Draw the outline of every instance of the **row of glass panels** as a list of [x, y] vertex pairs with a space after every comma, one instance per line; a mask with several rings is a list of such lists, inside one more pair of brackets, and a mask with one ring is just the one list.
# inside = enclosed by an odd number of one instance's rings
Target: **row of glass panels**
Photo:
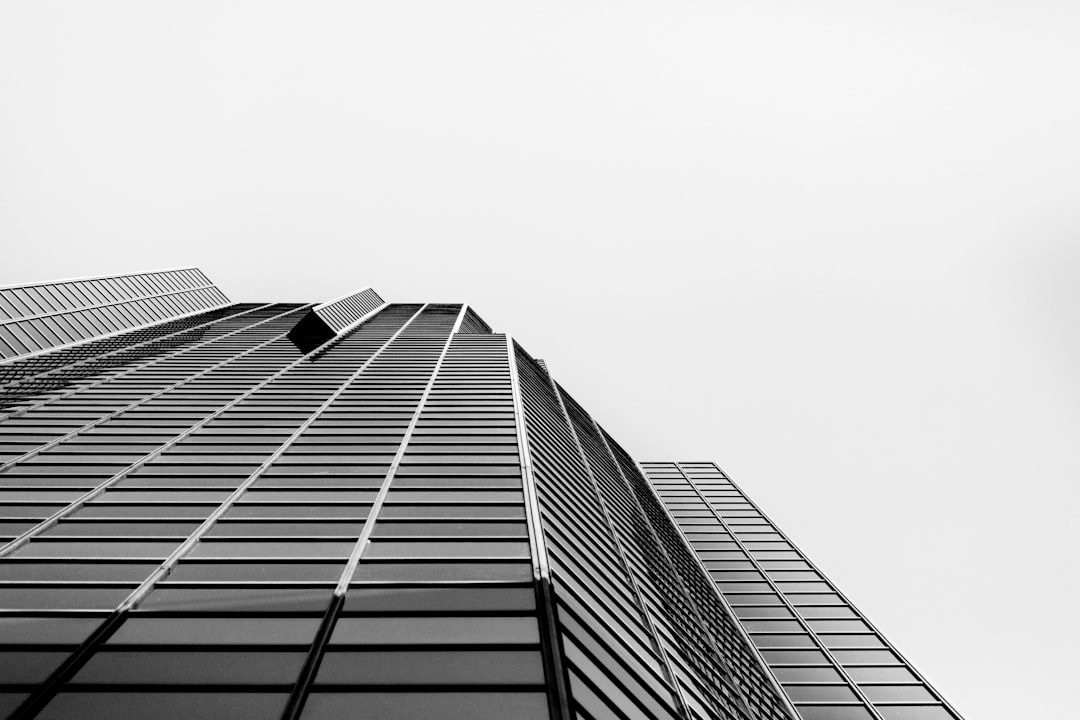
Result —
[[34, 318], [6, 321], [0, 325], [0, 357], [12, 358], [172, 318], [177, 316], [218, 307], [228, 302], [226, 296], [214, 286], [200, 289], [179, 291], [170, 294], [123, 301], [81, 309], [67, 310]]
[[0, 289], [0, 320], [20, 319], [69, 310], [80, 309], [212, 286], [206, 275], [199, 270], [194, 268], [179, 270], [30, 285]]
[[955, 716], [941, 702], [937, 695], [917, 678], [888, 644], [752, 503], [711, 463], [647, 463], [644, 467], [661, 498], [730, 605], [805, 720], [829, 720], [837, 718], [856, 720], [954, 720]]

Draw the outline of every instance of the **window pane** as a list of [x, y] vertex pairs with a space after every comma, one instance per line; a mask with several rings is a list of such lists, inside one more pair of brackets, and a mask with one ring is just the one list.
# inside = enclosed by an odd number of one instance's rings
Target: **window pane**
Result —
[[802, 720], [873, 720], [873, 716], [863, 706], [826, 706], [798, 705], [797, 709]]
[[540, 692], [486, 693], [468, 692], [452, 693], [427, 692], [423, 693], [311, 693], [302, 714], [302, 720], [407, 720], [515, 720], [546, 720], [549, 716], [546, 696]]
[[364, 558], [413, 558], [462, 557], [481, 558], [488, 557], [529, 559], [529, 545], [525, 542], [501, 541], [484, 542], [454, 541], [437, 542], [425, 541], [402, 542], [374, 541], [364, 553]]
[[905, 667], [896, 666], [892, 667], [848, 667], [844, 670], [856, 683], [873, 682], [916, 682], [915, 676]]
[[355, 611], [529, 611], [535, 608], [534, 591], [530, 588], [377, 588], [351, 587], [346, 596], [344, 608], [346, 612]]
[[180, 582], [224, 581], [231, 582], [294, 582], [313, 581], [336, 582], [344, 567], [344, 562], [319, 562], [289, 563], [283, 562], [209, 563], [181, 562], [169, 576], [169, 580]]
[[854, 692], [846, 685], [787, 685], [785, 688], [793, 702], [858, 702], [857, 698]]
[[512, 582], [532, 579], [532, 569], [530, 564], [524, 562], [518, 563], [467, 562], [462, 563], [386, 563], [363, 562], [358, 566], [355, 581], [499, 581]]
[[76, 683], [195, 684], [293, 684], [308, 653], [303, 652], [203, 652], [100, 651], [72, 679]]
[[527, 535], [525, 523], [509, 522], [494, 523], [490, 522], [387, 522], [380, 520], [374, 530], [374, 537], [417, 536], [440, 536], [459, 537], [464, 536], [523, 537]]
[[310, 645], [320, 622], [319, 618], [218, 618], [208, 617], [186, 618], [132, 617], [126, 621], [108, 641], [109, 645], [122, 644], [291, 644]]
[[61, 541], [57, 542], [31, 541], [14, 552], [10, 557], [17, 558], [53, 558], [98, 557], [164, 558], [180, 545], [179, 541], [158, 542], [142, 541]]
[[1, 617], [0, 622], [0, 644], [76, 644], [82, 642], [102, 622], [104, 618], [42, 617]]
[[330, 641], [333, 644], [442, 644], [451, 643], [474, 644], [498, 644], [537, 643], [539, 638], [535, 619], [530, 617], [372, 617], [368, 618], [343, 618], [338, 621]]
[[781, 683], [798, 682], [842, 682], [841, 677], [837, 671], [827, 667], [775, 667], [773, 672]]
[[42, 609], [113, 609], [130, 594], [134, 588], [92, 588], [38, 587], [2, 587], [0, 591], [0, 609]]
[[71, 653], [65, 651], [53, 652], [27, 651], [0, 651], [0, 684], [34, 684], [43, 682]]
[[259, 541], [201, 541], [189, 555], [194, 558], [233, 557], [348, 557], [354, 546], [355, 542], [305, 542]]
[[884, 720], [954, 720], [954, 716], [943, 707], [939, 706], [877, 706]]
[[935, 699], [923, 685], [861, 685], [860, 689], [871, 703], [884, 702], [935, 702]]
[[148, 610], [175, 610], [209, 612], [288, 612], [323, 611], [329, 604], [333, 588], [290, 589], [278, 588], [266, 588], [255, 586], [250, 588], [157, 588], [138, 608]]
[[277, 720], [283, 712], [288, 696], [288, 692], [274, 693], [265, 692], [225, 693], [136, 692], [128, 693], [104, 692], [63, 692], [47, 705], [38, 717], [44, 720], [139, 720], [192, 720], [196, 718], [227, 718], [231, 720]]
[[447, 684], [464, 683], [487, 684], [541, 684], [545, 680], [539, 651], [425, 651], [419, 652], [395, 651], [341, 652], [328, 652], [323, 659], [316, 682], [320, 684]]
[[0, 563], [0, 580], [47, 581], [133, 581], [140, 582], [151, 574], [158, 566], [154, 564], [136, 563], [98, 563], [94, 562], [74, 563], [65, 563], [34, 562], [30, 563]]

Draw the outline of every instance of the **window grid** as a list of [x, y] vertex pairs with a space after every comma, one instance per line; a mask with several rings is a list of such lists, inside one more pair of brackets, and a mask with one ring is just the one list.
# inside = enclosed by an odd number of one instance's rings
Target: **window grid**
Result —
[[[113, 420], [137, 415], [157, 405], [168, 403], [173, 391], [182, 392], [190, 384], [274, 343], [279, 342], [280, 329], [294, 323], [299, 310], [288, 310], [250, 323], [235, 330], [228, 330], [228, 325], [221, 326], [224, 334], [206, 343], [200, 343], [180, 353], [163, 357], [148, 364], [109, 378], [104, 388], [96, 382], [79, 389], [78, 395], [65, 402], [46, 403], [18, 414], [7, 423], [9, 428], [34, 428], [39, 441], [48, 438], [0, 465], [1, 474], [20, 464], [42, 462], [38, 456]], [[126, 385], [136, 385], [150, 392], [129, 402], [124, 398], [115, 399], [111, 391]], [[143, 383], [150, 378], [158, 379], [157, 388]], [[50, 427], [58, 429], [47, 437], [44, 431]], [[170, 372], [170, 368], [180, 369], [180, 373]], [[217, 359], [216, 363], [207, 366], [207, 362]], [[251, 340], [260, 341], [251, 346]]]
[[642, 465], [652, 484], [708, 570], [803, 717], [833, 717], [839, 714], [879, 718], [955, 718], [959, 717], [812, 564], [718, 467], [711, 463], [647, 463]]
[[252, 326], [251, 319], [257, 319], [260, 323], [296, 310], [295, 306], [281, 306], [263, 305], [247, 309], [200, 324], [189, 330], [168, 334], [154, 345], [158, 352], [132, 364], [122, 365], [116, 373], [98, 373], [95, 379], [88, 382], [74, 383], [66, 376], [57, 376], [52, 383], [35, 383], [32, 390], [25, 384], [21, 384], [18, 392], [8, 395], [8, 406], [0, 415], [0, 420], [9, 420], [81, 393], [148, 367], [153, 364], [207, 344], [223, 337], [234, 334]]
[[[677, 689], [665, 674], [665, 664], [634, 595], [632, 578], [618, 559], [616, 541], [582, 459], [575, 448], [573, 434], [545, 372], [518, 346], [516, 358], [530, 452], [550, 565], [561, 642], [566, 662], [573, 711], [583, 717], [686, 717], [677, 699]], [[715, 710], [702, 707], [695, 717], [715, 717]]]
[[[265, 356], [262, 361], [264, 368], [283, 368], [272, 376], [278, 382], [256, 385], [256, 390], [239, 397], [246, 402], [235, 402], [224, 412], [217, 414], [196, 433], [187, 433], [185, 438], [189, 443], [209, 438], [220, 439], [225, 433], [242, 441], [253, 431], [260, 437], [288, 432], [291, 428], [277, 424], [270, 430], [263, 427], [264, 419], [258, 409], [269, 403], [278, 404], [282, 390], [295, 390], [299, 394], [289, 406], [303, 402], [312, 403], [311, 395], [328, 393], [331, 381], [336, 386], [343, 377], [355, 372], [358, 353], [363, 353], [365, 344], [372, 352], [385, 341], [387, 332], [379, 327], [397, 329], [406, 318], [417, 310], [417, 305], [405, 308], [409, 315], [395, 318], [392, 311], [383, 322], [370, 322], [375, 330], [365, 327], [365, 332], [356, 333], [312, 357], [301, 357], [282, 366], [281, 361], [296, 354], [295, 346], [282, 338], [290, 323], [278, 329], [276, 334], [279, 347], [276, 356]], [[147, 463], [130, 479], [142, 485], [126, 489], [139, 494], [134, 498], [104, 498], [82, 509], [99, 512], [80, 513], [78, 519], [91, 522], [100, 521], [111, 516], [124, 521], [137, 533], [141, 527], [130, 524], [131, 513], [121, 511], [132, 509], [140, 516], [152, 521], [159, 518], [158, 509], [177, 510], [166, 514], [181, 519], [188, 518], [201, 524], [219, 504], [214, 499], [216, 491], [192, 490], [172, 485], [173, 479], [184, 475], [173, 470], [180, 455], [171, 458], [169, 453], [160, 453], [156, 462]], [[162, 554], [147, 559], [153, 562], [135, 563], [143, 558], [129, 555], [122, 560], [128, 563], [134, 572], [125, 575], [125, 585], [112, 593], [111, 597], [132, 595], [132, 582], [139, 585], [161, 561]], [[146, 604], [149, 608], [190, 607], [192, 601], [185, 597], [185, 587], [175, 588], [160, 582]], [[266, 604], [278, 607], [311, 608], [311, 590], [283, 588], [266, 598]], [[154, 538], [130, 536], [128, 544], [149, 545], [151, 553], [165, 553], [183, 542], [182, 536], [163, 547], [153, 544]], [[237, 602], [227, 586], [203, 601], [208, 605], [227, 608]], [[224, 560], [211, 557], [206, 560], [192, 557], [192, 567], [199, 569], [222, 567]], [[206, 383], [206, 389], [220, 387], [220, 383], [244, 382], [245, 373], [234, 373], [212, 384]], [[188, 456], [189, 470], [203, 470], [205, 455], [192, 454]], [[320, 569], [318, 565], [293, 562], [290, 566], [298, 572], [314, 573]], [[234, 479], [234, 484], [244, 478], [234, 475], [237, 468], [231, 466], [226, 469], [215, 467], [222, 473], [220, 480]], [[113, 563], [105, 556], [92, 559], [101, 566]], [[101, 597], [103, 608], [116, 607], [116, 602]], [[276, 444], [265, 443], [264, 448], [268, 454], [280, 444], [280, 439]], [[373, 347], [366, 335], [378, 335], [377, 342]], [[224, 538], [215, 548], [228, 547], [230, 541]], [[76, 674], [73, 680], [77, 692], [79, 678]], [[185, 444], [179, 441], [172, 448], [178, 449]], [[97, 655], [89, 655], [81, 660], [93, 659]], [[61, 707], [66, 690], [59, 698]], [[157, 592], [164, 584], [163, 596]], [[114, 613], [110, 618], [116, 618], [123, 613]], [[185, 572], [177, 572], [180, 578], [185, 577]], [[80, 542], [86, 544], [86, 539], [80, 536]], [[115, 524], [107, 531], [115, 532]], [[111, 621], [116, 625], [122, 618]], [[255, 503], [252, 507], [266, 507]], [[201, 493], [201, 499], [192, 496]], [[196, 588], [203, 586], [197, 582]]]
[[[610, 446], [593, 419], [563, 391], [575, 431], [581, 439], [602, 490], [609, 498], [618, 519], [617, 526], [627, 537], [628, 547], [638, 549], [634, 554], [656, 617], [664, 631], [669, 652], [682, 664], [692, 668], [695, 681], [687, 690], [698, 695], [700, 701], [718, 703], [730, 712], [730, 705], [737, 704], [742, 712], [761, 717], [790, 717], [778, 696], [759, 673], [748, 672], [753, 666], [748, 664], [741, 683], [726, 661], [717, 641], [681, 579], [667, 552], [634, 494], [630, 482], [612, 454]], [[746, 655], [747, 648], [729, 645], [727, 654], [737, 658]]]
[[199, 271], [176, 270], [112, 278], [103, 278], [0, 289], [0, 358], [10, 359], [168, 319], [181, 315], [218, 308], [228, 303], [226, 296]]
[[[182, 344], [185, 340], [198, 337], [202, 328], [220, 319], [264, 308], [297, 308], [300, 304], [279, 304], [268, 306], [261, 304], [236, 304], [209, 311], [73, 346], [58, 348], [46, 354], [0, 363], [0, 402], [6, 405], [21, 397], [63, 386], [68, 382], [88, 377], [97, 377], [99, 371], [151, 356], [160, 349], [173, 343]], [[81, 327], [72, 331], [82, 333], [88, 331]]]

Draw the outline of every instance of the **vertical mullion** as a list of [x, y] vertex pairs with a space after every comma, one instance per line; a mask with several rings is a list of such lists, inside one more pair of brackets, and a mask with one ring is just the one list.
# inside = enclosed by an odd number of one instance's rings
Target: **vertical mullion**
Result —
[[[351, 581], [364, 551], [369, 543], [377, 518], [408, 445], [454, 337], [454, 333], [450, 331], [401, 440], [361, 530], [333, 592], [333, 598], [324, 616], [300, 675], [286, 705], [282, 720], [295, 720], [299, 718], [326, 650], [327, 645], [343, 605]], [[458, 314], [458, 323], [464, 310]], [[429, 306], [425, 305], [421, 312]]]
[[[117, 482], [171, 448], [203, 427], [314, 355], [324, 352], [344, 336], [339, 336], [313, 353], [301, 356], [217, 409], [207, 416], [93, 488], [37, 525], [21, 534], [0, 549], [0, 558], [9, 555], [34, 537], [85, 505]], [[284, 337], [284, 333], [280, 333], [262, 343], [218, 363], [188, 378], [185, 382], [191, 381], [227, 364], [232, 363]], [[139, 401], [136, 405], [163, 394], [164, 390]], [[381, 307], [370, 315], [380, 311]]]
[[405, 323], [366, 361], [334, 390], [328, 398], [300, 424], [280, 446], [256, 468], [189, 536], [120, 606], [121, 611], [132, 608], [146, 596], [158, 581], [170, 573], [180, 559], [185, 556], [217, 521], [284, 453], [326, 410], [330, 408], [367, 367], [380, 356], [382, 352], [396, 340], [422, 312], [422, 307]]
[[[121, 625], [131, 611], [198, 541], [247, 489], [334, 401], [376, 356], [401, 334], [407, 325], [420, 314], [418, 310], [377, 352], [334, 391], [331, 396], [314, 411], [289, 438], [218, 506], [191, 535], [162, 562], [156, 570], [128, 595], [106, 619], [19, 707], [13, 717], [21, 719], [35, 717], [56, 694], [61, 686], [77, 673], [102, 643], [106, 641]], [[313, 353], [301, 356], [217, 411], [139, 461], [139, 466], [180, 441], [256, 392], [312, 357]], [[337, 336], [319, 350], [324, 352], [345, 336]], [[118, 478], [114, 477], [91, 492], [103, 492], [107, 485]], [[0, 550], [0, 556], [11, 551], [10, 544]], [[267, 343], [280, 340], [284, 332], [270, 339]], [[69, 512], [78, 501], [64, 509]], [[381, 307], [368, 316], [378, 312]]]

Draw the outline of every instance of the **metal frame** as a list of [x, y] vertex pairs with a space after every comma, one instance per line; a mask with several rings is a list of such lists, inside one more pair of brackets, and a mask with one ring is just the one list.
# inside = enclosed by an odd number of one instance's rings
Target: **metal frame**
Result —
[[533, 471], [529, 446], [527, 422], [524, 412], [515, 341], [509, 334], [505, 336], [516, 431], [518, 436], [519, 460], [521, 464], [523, 487], [525, 494], [526, 520], [528, 525], [535, 586], [537, 590], [538, 614], [543, 623], [541, 636], [545, 659], [551, 679], [549, 686], [549, 705], [560, 714], [551, 720], [569, 720], [574, 717], [569, 708], [569, 682], [559, 628], [555, 595], [535, 477]]
[[[73, 308], [6, 319], [0, 319], [0, 326], [70, 314], [127, 304], [139, 301], [150, 300], [195, 292], [201, 290], [214, 289], [220, 292], [220, 288], [213, 284], [142, 296]], [[225, 306], [234, 304], [230, 301], [222, 304]], [[200, 311], [206, 312], [206, 308]]]
[[[840, 597], [888, 648], [892, 652], [900, 659], [902, 665], [914, 675], [922, 684], [946, 709], [957, 717], [962, 717], [914, 666], [906, 657], [895, 648], [885, 635], [876, 628], [865, 616], [809, 558], [761, 509], [731, 478], [729, 474], [715, 462], [708, 461], [742, 497], [772, 527], [772, 531], [779, 535], [797, 552], [804, 562], [828, 584], [834, 593]], [[718, 515], [708, 499], [704, 497], [694, 481], [682, 467], [682, 461], [673, 463], [690, 483], [714, 513]], [[807, 630], [817, 641], [817, 632], [807, 626]], [[855, 685], [854, 681], [842, 671], [845, 680]], [[908, 705], [895, 705], [900, 706], [916, 707], [921, 704], [912, 703]], [[777, 589], [778, 594], [786, 600], [786, 595]], [[725, 529], [735, 538], [733, 533], [725, 525]], [[765, 577], [769, 578], [767, 573], [759, 568]], [[874, 706], [867, 698], [866, 703]], [[802, 620], [796, 611], [794, 614]], [[860, 697], [866, 697], [859, 691]], [[928, 703], [921, 703], [924, 707]]]
[[880, 713], [866, 697], [855, 682], [847, 673], [841, 664], [832, 654], [786, 596], [762, 567], [759, 560], [747, 549], [742, 539], [738, 537], [693, 480], [677, 461], [675, 466], [721, 526], [765, 580], [775, 594], [779, 597], [794, 619], [811, 639], [817, 649], [828, 659], [835, 669], [866, 709], [878, 720], [884, 720]]
[[106, 308], [207, 290], [216, 290], [225, 301], [212, 306], [136, 324], [113, 331], [57, 344], [27, 353], [19, 353], [0, 360], [0, 365], [35, 357], [51, 351], [80, 345], [89, 341], [113, 337], [119, 334], [141, 329], [167, 321], [188, 317], [192, 315], [226, 307], [233, 304], [226, 294], [201, 270], [195, 267], [182, 267], [169, 269], [41, 282], [16, 284], [0, 287], [0, 291], [29, 289], [68, 285], [75, 283], [98, 282], [159, 275], [175, 272], [196, 272], [209, 284], [172, 291], [135, 296], [127, 299], [89, 304], [67, 309], [0, 319], [0, 327], [52, 317]]
[[113, 332], [93, 336], [79, 340], [46, 348], [33, 352], [0, 359], [0, 366], [32, 359], [58, 350], [76, 347], [92, 342], [113, 338], [131, 332], [143, 330], [167, 322], [176, 321], [228, 307], [234, 303], [229, 302], [208, 308], [202, 308], [186, 313], [147, 322], [143, 324], [120, 329]]
[[[104, 622], [87, 638], [78, 647], [17, 709], [13, 718], [33, 718], [55, 695], [59, 687], [76, 673], [103, 642], [116, 631], [125, 619], [128, 612], [152, 590], [156, 583], [169, 573], [181, 557], [188, 552], [214, 523], [284, 450], [359, 374], [367, 362], [325, 402], [265, 461], [206, 518], [194, 532], [160, 564], [158, 568], [111, 611]], [[348, 335], [339, 335], [310, 353], [302, 355], [196, 424], [145, 456], [139, 461], [91, 491], [95, 496], [105, 490], [107, 486], [133, 469], [144, 464], [254, 393], [314, 356], [320, 355]], [[0, 550], [1, 558], [31, 539], [29, 533], [37, 534], [91, 499], [85, 495], [64, 508], [54, 516], [39, 524]], [[418, 315], [418, 311], [381, 347], [379, 353]], [[281, 333], [245, 353], [282, 339], [286, 333]], [[387, 307], [386, 303], [368, 314], [365, 318], [373, 317]], [[239, 354], [217, 365], [238, 359]], [[302, 311], [303, 306], [289, 312]]]
[[[81, 434], [120, 415], [155, 399], [168, 392], [186, 384], [268, 345], [280, 339], [276, 336], [233, 356], [175, 382], [118, 409], [110, 412], [63, 435], [24, 453], [17, 457], [0, 464], [0, 473]], [[288, 315], [302, 309], [298, 308], [284, 312], [234, 332], [246, 331], [252, 328]]]
[[[48, 518], [0, 548], [0, 557], [5, 557], [45, 530], [107, 490], [110, 486], [127, 476], [131, 472], [151, 461], [225, 412], [301, 363], [326, 350], [328, 346], [344, 336], [339, 336], [313, 352], [299, 357], [201, 420], [114, 475], [58, 511]], [[187, 378], [184, 382], [187, 382], [283, 338], [283, 333], [230, 358]], [[165, 392], [167, 388], [139, 401], [144, 402]], [[385, 305], [369, 313], [370, 318], [387, 306]], [[5, 468], [19, 459], [3, 466]], [[53, 444], [59, 444], [59, 440]]]
[[[247, 310], [177, 330], [128, 345], [123, 346], [42, 371], [5, 383], [0, 383], [0, 390], [14, 390], [29, 382], [62, 371], [67, 371], [98, 360], [131, 351], [141, 347], [172, 338], [187, 332], [208, 326], [226, 319], [238, 317], [262, 309], [270, 307], [278, 303], [258, 304]], [[66, 346], [50, 348], [34, 354], [38, 355], [72, 347], [88, 342], [106, 339], [130, 332], [139, 331], [138, 327], [73, 343]], [[153, 325], [165, 324], [202, 314], [216, 311], [222, 308], [204, 310], [156, 323]], [[9, 359], [20, 362], [33, 356], [27, 355]], [[223, 306], [223, 308], [232, 307], [237, 304]], [[305, 304], [297, 304], [298, 309]]]
[[18, 283], [0, 286], [0, 290], [15, 289], [27, 287], [32, 287], [99, 280], [155, 274], [182, 271], [196, 271], [205, 274], [201, 269], [195, 266], [181, 266], [169, 268], [108, 275], [99, 275], [26, 283]]
[[[200, 341], [189, 346], [180, 348], [135, 364], [114, 375], [105, 375], [88, 385], [76, 385], [65, 392], [17, 409], [5, 414], [0, 411], [0, 422], [26, 414], [57, 401], [65, 399], [85, 390], [92, 389], [124, 377], [134, 372], [145, 369], [159, 362], [202, 347], [284, 316], [292, 311], [287, 311], [266, 319], [210, 339]], [[272, 304], [264, 304], [242, 312], [197, 325], [147, 342], [157, 342], [164, 339], [233, 319], [261, 310], [272, 307]], [[121, 350], [129, 350], [130, 346]], [[94, 358], [99, 360], [101, 355]]]
[[[619, 556], [620, 564], [627, 578], [643, 622], [649, 631], [654, 650], [661, 660], [666, 678], [669, 683], [680, 710], [688, 720], [693, 717], [667, 652], [660, 640], [659, 633], [646, 604], [639, 583], [627, 558], [627, 554], [613, 519], [607, 502], [600, 488], [591, 464], [584, 450], [579, 436], [569, 415], [561, 389], [545, 366], [545, 375], [556, 398], [564, 420], [602, 511], [610, 534]], [[590, 422], [595, 423], [590, 416]]]

